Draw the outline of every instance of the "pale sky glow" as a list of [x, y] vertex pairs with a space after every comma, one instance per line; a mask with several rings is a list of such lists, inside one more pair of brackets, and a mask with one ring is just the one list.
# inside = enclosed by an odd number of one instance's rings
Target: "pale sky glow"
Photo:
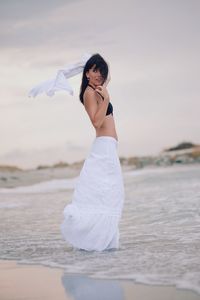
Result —
[[25, 168], [30, 168], [42, 164], [51, 164], [61, 161], [72, 162], [84, 159], [95, 136], [95, 132], [85, 111], [78, 98], [81, 74], [69, 80], [76, 92], [73, 98], [63, 90], [51, 98], [43, 94], [35, 98], [28, 98], [28, 92], [35, 85], [55, 75], [57, 70], [70, 62], [79, 60], [85, 52], [94, 53], [98, 52], [110, 63], [111, 81], [108, 88], [113, 106], [119, 142], [118, 152], [120, 156], [133, 156], [158, 154], [162, 149], [186, 140], [200, 144], [200, 124], [199, 120], [200, 102], [200, 87], [199, 82], [200, 74], [200, 39], [199, 35], [200, 17], [200, 2], [196, 0], [176, 0], [172, 1], [156, 0], [151, 1], [143, 0], [105, 1], [84, 0], [34, 1], [10, 0], [0, 1], [0, 135], [1, 139], [0, 156], [0, 164], [13, 164]]

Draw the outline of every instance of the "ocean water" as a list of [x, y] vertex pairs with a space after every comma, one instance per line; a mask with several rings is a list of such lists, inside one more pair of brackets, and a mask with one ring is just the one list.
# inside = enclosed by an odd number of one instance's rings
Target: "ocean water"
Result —
[[120, 248], [116, 250], [109, 250], [101, 252], [75, 250], [63, 240], [60, 230], [60, 225], [63, 219], [62, 213], [66, 204], [70, 203], [75, 183], [77, 178], [52, 180], [28, 186], [9, 189], [0, 189], [0, 259], [14, 259], [20, 263], [39, 264], [65, 269], [65, 273], [87, 274], [93, 278], [130, 279], [139, 283], [170, 285], [195, 291], [200, 294], [200, 165], [190, 165], [180, 166], [174, 166], [143, 169], [123, 172], [126, 196], [121, 220], [119, 225], [120, 233]]

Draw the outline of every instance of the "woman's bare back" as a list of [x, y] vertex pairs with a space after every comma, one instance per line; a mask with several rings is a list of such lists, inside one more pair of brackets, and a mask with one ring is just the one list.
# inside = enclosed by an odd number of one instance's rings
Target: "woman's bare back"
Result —
[[[114, 116], [111, 114], [107, 115], [106, 115], [103, 122], [99, 128], [95, 128], [96, 132], [96, 136], [111, 136], [117, 139], [118, 141], [118, 138], [116, 130]], [[87, 87], [85, 91], [85, 93], [90, 93], [95, 101], [96, 101], [98, 107], [101, 101], [103, 101], [100, 95], [89, 87]]]

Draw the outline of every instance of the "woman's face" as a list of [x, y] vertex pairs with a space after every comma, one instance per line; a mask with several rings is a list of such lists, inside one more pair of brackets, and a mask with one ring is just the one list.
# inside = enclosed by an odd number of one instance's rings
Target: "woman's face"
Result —
[[93, 67], [87, 72], [86, 73], [87, 78], [89, 78], [88, 83], [94, 86], [102, 85], [104, 81], [104, 80], [99, 70], [97, 69], [98, 70], [94, 70], [95, 66], [94, 64]]

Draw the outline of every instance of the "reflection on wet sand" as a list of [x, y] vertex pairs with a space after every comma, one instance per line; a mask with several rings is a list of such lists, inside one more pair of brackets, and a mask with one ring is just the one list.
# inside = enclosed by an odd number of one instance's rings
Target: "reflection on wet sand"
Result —
[[61, 279], [67, 295], [72, 296], [74, 300], [113, 300], [125, 300], [123, 288], [120, 284], [120, 281], [116, 280], [99, 279], [95, 279], [88, 277], [85, 275], [73, 275], [65, 274], [64, 272]]

